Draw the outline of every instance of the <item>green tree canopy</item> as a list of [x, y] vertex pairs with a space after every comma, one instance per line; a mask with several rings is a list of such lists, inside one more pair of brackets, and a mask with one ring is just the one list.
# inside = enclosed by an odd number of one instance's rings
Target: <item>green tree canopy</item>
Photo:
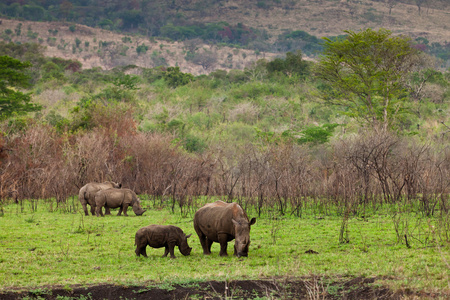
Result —
[[27, 62], [22, 62], [8, 56], [0, 56], [0, 120], [6, 119], [15, 114], [20, 115], [28, 112], [41, 110], [41, 106], [31, 103], [31, 95], [28, 93], [26, 94], [15, 89], [20, 88], [28, 87], [30, 78], [31, 77], [24, 73], [27, 68], [31, 67], [31, 63]]
[[377, 126], [381, 125], [383, 129], [389, 128], [406, 109], [408, 101], [408, 93], [404, 83], [406, 78], [412, 71], [419, 58], [419, 51], [412, 47], [409, 38], [402, 36], [393, 36], [389, 30], [383, 29], [376, 31], [369, 29], [360, 32], [346, 31], [347, 37], [333, 41], [326, 38], [324, 53], [315, 67], [315, 74], [329, 85], [329, 88], [323, 89], [323, 98], [329, 103], [345, 106], [351, 116], [368, 123], [372, 126]]
[[194, 76], [192, 74], [188, 73], [184, 73], [180, 71], [179, 67], [169, 67], [164, 73], [163, 77], [167, 84], [171, 87], [175, 88], [179, 86], [185, 85], [194, 80]]
[[274, 60], [267, 63], [267, 69], [269, 73], [273, 73], [277, 72], [282, 73], [288, 76], [297, 75], [303, 76], [308, 74], [308, 70], [309, 66], [308, 62], [304, 61], [302, 58], [302, 54], [301, 50], [297, 50], [296, 53], [288, 52], [286, 54], [286, 59], [278, 58], [274, 59]]

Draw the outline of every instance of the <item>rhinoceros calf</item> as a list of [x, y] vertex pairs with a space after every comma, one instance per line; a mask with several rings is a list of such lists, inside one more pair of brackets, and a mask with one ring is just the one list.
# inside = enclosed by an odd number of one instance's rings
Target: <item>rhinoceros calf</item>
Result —
[[119, 217], [123, 212], [126, 217], [127, 215], [127, 208], [131, 205], [135, 214], [138, 216], [142, 215], [146, 210], [142, 209], [140, 202], [136, 195], [132, 190], [128, 189], [123, 189], [109, 188], [111, 189], [102, 190], [96, 193], [94, 197], [96, 206], [95, 211], [97, 216], [103, 216], [102, 207], [105, 207], [105, 211], [108, 208], [116, 208], [120, 207], [118, 214]]
[[141, 228], [136, 232], [135, 241], [136, 248], [135, 252], [138, 257], [141, 253], [145, 257], [147, 257], [146, 250], [147, 245], [154, 248], [158, 248], [165, 247], [164, 258], [169, 252], [171, 258], [175, 258], [174, 251], [174, 247], [177, 246], [182, 254], [186, 256], [190, 255], [192, 248], [189, 247], [187, 240], [192, 234], [185, 235], [183, 231], [178, 227], [170, 225], [149, 225]]
[[211, 246], [214, 241], [220, 243], [220, 256], [227, 256], [227, 243], [235, 238], [234, 253], [238, 258], [242, 256], [247, 257], [250, 243], [250, 233], [251, 225], [255, 224], [257, 218], [252, 218], [250, 222], [247, 216], [243, 209], [237, 203], [226, 203], [222, 201], [218, 201], [205, 205], [196, 212], [194, 218], [194, 228], [199, 237], [203, 249], [203, 253], [207, 255], [211, 254]]
[[[102, 183], [97, 183], [93, 182], [85, 185], [80, 189], [79, 194], [79, 200], [82, 206], [86, 216], [88, 216], [87, 204], [89, 204], [91, 208], [90, 209], [92, 215], [96, 214], [95, 213], [95, 209], [96, 205], [95, 203], [94, 196], [98, 191], [107, 189], [112, 188], [121, 188], [121, 184], [109, 181], [106, 181]], [[109, 209], [104, 209], [106, 210], [105, 214], [110, 214]]]

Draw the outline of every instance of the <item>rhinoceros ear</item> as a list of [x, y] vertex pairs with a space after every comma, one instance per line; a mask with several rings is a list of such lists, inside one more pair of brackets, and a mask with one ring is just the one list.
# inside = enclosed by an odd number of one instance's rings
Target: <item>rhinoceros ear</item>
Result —
[[186, 235], [186, 240], [188, 238], [193, 234], [188, 234], [190, 235]]
[[250, 222], [249, 223], [250, 226], [256, 223], [256, 218], [252, 218]]

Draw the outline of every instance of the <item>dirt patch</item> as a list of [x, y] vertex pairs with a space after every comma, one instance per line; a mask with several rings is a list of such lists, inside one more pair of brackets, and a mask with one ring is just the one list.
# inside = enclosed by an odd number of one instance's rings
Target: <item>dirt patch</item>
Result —
[[394, 292], [376, 282], [378, 278], [365, 278], [359, 277], [355, 278], [330, 281], [329, 279], [321, 277], [310, 277], [302, 279], [251, 280], [221, 281], [213, 281], [182, 284], [158, 284], [151, 283], [141, 286], [131, 286], [104, 284], [90, 286], [56, 287], [45, 287], [29, 291], [9, 291], [0, 293], [0, 299], [6, 300], [19, 299], [94, 299], [156, 299], [160, 300], [185, 299], [253, 299], [257, 298], [276, 299], [401, 299], [405, 296], [416, 296], [422, 298], [446, 297], [442, 295], [417, 293], [410, 291]]

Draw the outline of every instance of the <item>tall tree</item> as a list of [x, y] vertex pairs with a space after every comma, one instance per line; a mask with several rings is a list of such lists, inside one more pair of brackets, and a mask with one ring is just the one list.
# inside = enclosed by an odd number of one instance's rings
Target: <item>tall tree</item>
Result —
[[385, 4], [389, 9], [389, 15], [391, 15], [392, 8], [396, 6], [398, 0], [385, 0]]
[[16, 89], [18, 88], [24, 88], [29, 86], [30, 76], [25, 73], [27, 68], [31, 67], [31, 63], [27, 62], [22, 62], [19, 60], [6, 56], [0, 56], [0, 120], [6, 119], [15, 114], [21, 115], [29, 112], [41, 110], [41, 106], [31, 103], [31, 94], [22, 92]]
[[418, 8], [418, 14], [421, 15], [421, 7], [424, 6], [422, 5], [428, 1], [426, 0], [415, 0], [416, 4]]
[[386, 130], [407, 107], [408, 93], [404, 80], [412, 70], [419, 57], [419, 51], [411, 46], [410, 39], [403, 36], [393, 36], [389, 30], [383, 29], [376, 31], [368, 29], [360, 32], [346, 31], [347, 37], [334, 41], [326, 38], [324, 53], [315, 67], [315, 75], [327, 83], [329, 87], [322, 90], [322, 95], [325, 100], [332, 104], [344, 106], [348, 109], [348, 113], [359, 120], [367, 122], [372, 126], [381, 126]]

